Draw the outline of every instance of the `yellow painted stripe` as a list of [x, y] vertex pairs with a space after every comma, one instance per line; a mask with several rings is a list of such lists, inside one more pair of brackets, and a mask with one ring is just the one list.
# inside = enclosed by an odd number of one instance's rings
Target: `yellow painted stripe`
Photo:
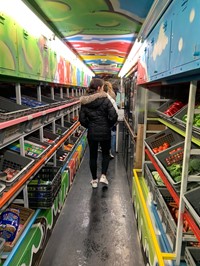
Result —
[[[162, 119], [159, 119], [157, 120], [164, 124], [168, 127], [170, 128], [179, 134], [185, 137], [185, 133], [186, 135], [185, 131], [184, 131], [180, 129], [168, 122]], [[192, 136], [192, 142], [198, 145], [199, 147], [200, 145], [200, 140]]]
[[98, 56], [100, 55], [88, 56], [82, 55], [83, 59], [86, 60], [92, 60], [96, 59], [96, 60], [100, 59], [104, 59], [114, 61], [119, 63], [123, 63], [124, 62], [124, 58], [119, 57], [115, 56]]
[[140, 198], [143, 208], [146, 220], [146, 221], [148, 225], [149, 230], [152, 237], [153, 246], [154, 246], [158, 261], [159, 266], [164, 266], [164, 260], [166, 257], [169, 261], [170, 257], [176, 258], [174, 254], [166, 253], [162, 253], [159, 246], [154, 229], [153, 225], [152, 224], [149, 212], [147, 207], [146, 204], [142, 191], [139, 181], [138, 177], [137, 172], [141, 172], [141, 169], [133, 169], [133, 173], [135, 178], [135, 180], [139, 194]]
[[175, 260], [176, 258], [176, 254], [172, 253], [162, 253], [162, 256], [164, 260]]

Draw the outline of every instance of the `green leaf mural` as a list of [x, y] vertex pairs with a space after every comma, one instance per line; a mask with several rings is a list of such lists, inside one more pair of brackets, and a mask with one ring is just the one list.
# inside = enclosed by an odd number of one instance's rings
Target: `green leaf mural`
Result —
[[36, 9], [37, 8], [43, 12], [47, 20], [50, 24], [54, 24], [54, 28], [56, 28], [62, 35], [64, 37], [80, 34], [87, 35], [87, 34], [94, 35], [100, 34], [101, 35], [130, 34], [139, 32], [141, 25], [138, 21], [136, 21], [131, 17], [126, 15], [119, 12], [114, 12], [114, 11], [109, 1], [101, 0], [96, 1], [86, 0], [85, 1], [75, 0], [52, 1], [48, 0], [40, 1], [42, 0], [36, 0], [34, 1], [37, 5]]

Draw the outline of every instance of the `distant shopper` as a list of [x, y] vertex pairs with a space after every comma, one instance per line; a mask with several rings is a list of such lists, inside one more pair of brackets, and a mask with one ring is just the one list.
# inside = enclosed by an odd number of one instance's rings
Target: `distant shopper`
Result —
[[92, 79], [88, 88], [85, 95], [80, 98], [81, 108], [79, 114], [79, 120], [82, 126], [88, 129], [87, 137], [89, 146], [90, 156], [90, 168], [92, 176], [91, 184], [93, 188], [97, 188], [98, 186], [97, 168], [98, 146], [100, 144], [102, 151], [101, 177], [99, 181], [104, 184], [108, 185], [108, 181], [106, 176], [108, 167], [109, 165], [110, 157], [109, 153], [111, 145], [111, 129], [117, 121], [118, 116], [116, 111], [111, 102], [108, 98], [107, 94], [103, 91], [103, 87], [104, 83], [102, 79], [95, 78], [97, 79]]
[[[112, 103], [114, 108], [115, 108], [115, 109], [118, 114], [118, 108], [116, 102], [116, 95], [113, 89], [113, 87], [111, 83], [112, 82], [106, 81], [104, 84], [103, 89], [107, 94], [109, 99]], [[111, 143], [110, 158], [113, 159], [114, 157], [113, 153], [115, 152], [115, 147], [116, 131], [116, 125], [114, 125], [111, 130]]]

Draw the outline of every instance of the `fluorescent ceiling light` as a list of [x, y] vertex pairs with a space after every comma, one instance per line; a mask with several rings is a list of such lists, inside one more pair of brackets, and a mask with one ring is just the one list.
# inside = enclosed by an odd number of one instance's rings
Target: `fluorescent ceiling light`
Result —
[[51, 47], [57, 54], [62, 56], [71, 63], [79, 68], [90, 76], [94, 76], [94, 74], [71, 50], [59, 37], [55, 36], [55, 33], [50, 29], [47, 26], [40, 18], [36, 16], [32, 10], [24, 3], [20, 0], [0, 0], [0, 12], [6, 15], [11, 17], [25, 30], [31, 35], [37, 38], [42, 35], [47, 38], [49, 47]]
[[137, 39], [136, 40], [133, 45], [131, 50], [123, 66], [118, 75], [118, 76], [122, 78], [123, 77], [124, 77], [129, 70], [136, 64], [139, 56], [139, 51], [142, 45], [142, 42]]
[[142, 44], [154, 27], [169, 5], [173, 0], [164, 0], [166, 1], [155, 0], [139, 32], [136, 40], [121, 70], [118, 75], [121, 78], [125, 76], [137, 62], [139, 55], [139, 50]]

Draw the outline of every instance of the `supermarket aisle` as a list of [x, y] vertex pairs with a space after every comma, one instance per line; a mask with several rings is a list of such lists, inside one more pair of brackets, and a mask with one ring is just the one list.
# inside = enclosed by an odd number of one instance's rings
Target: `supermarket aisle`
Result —
[[135, 265], [140, 266], [144, 265], [139, 243], [128, 184], [126, 175], [121, 155], [117, 155], [114, 160], [111, 160], [109, 168], [108, 177], [110, 182], [108, 190], [100, 186], [96, 190], [92, 190], [89, 183], [91, 178], [88, 166], [88, 151], [87, 149], [82, 164], [78, 172], [71, 190], [68, 195], [68, 197], [53, 231], [41, 261], [40, 266], [133, 266]]

